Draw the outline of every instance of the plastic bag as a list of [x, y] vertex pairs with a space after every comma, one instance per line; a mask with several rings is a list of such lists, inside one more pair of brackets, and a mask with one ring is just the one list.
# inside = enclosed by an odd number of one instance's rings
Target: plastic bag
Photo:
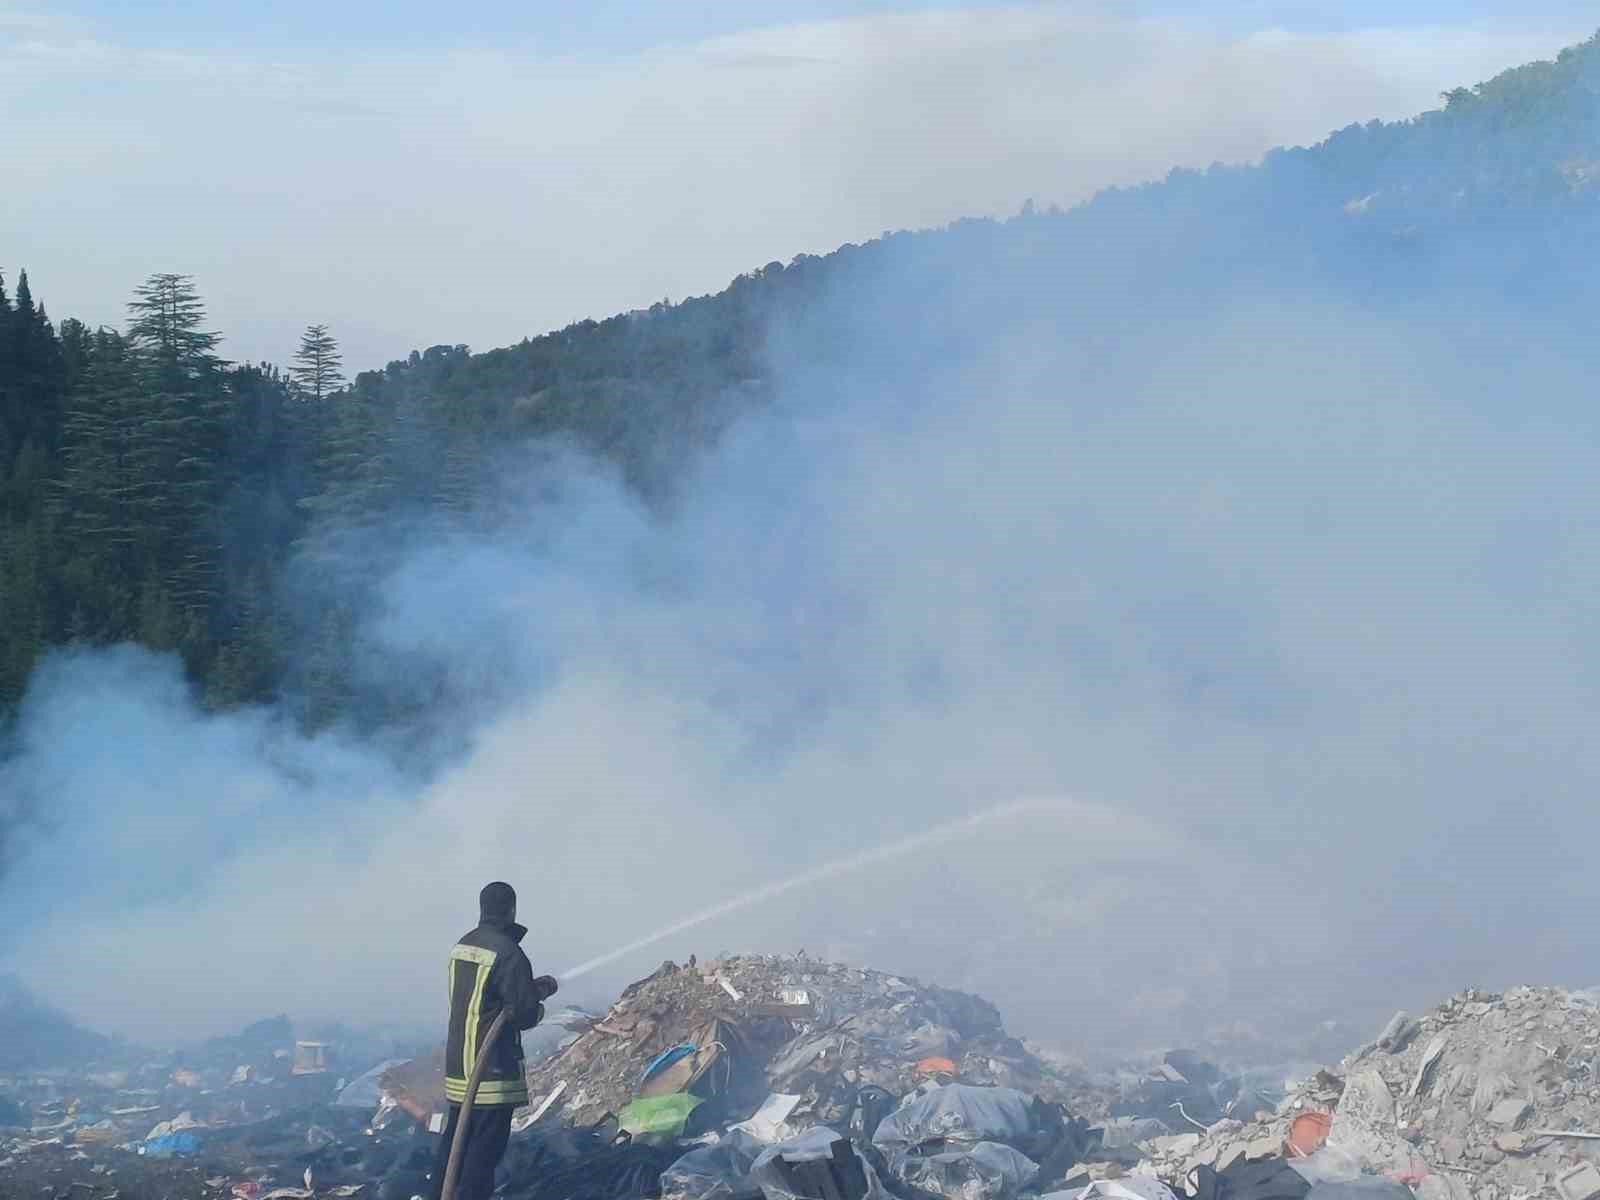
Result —
[[406, 1065], [409, 1060], [389, 1059], [356, 1078], [340, 1091], [335, 1101], [336, 1106], [370, 1109], [379, 1105], [383, 1100], [382, 1076], [395, 1067]]
[[[882, 1185], [872, 1164], [856, 1153], [849, 1140], [826, 1126], [817, 1126], [795, 1138], [765, 1149], [752, 1166], [751, 1177], [768, 1200], [820, 1200], [827, 1195], [836, 1194], [844, 1200], [881, 1200], [884, 1196]], [[830, 1185], [825, 1189], [814, 1182], [821, 1174], [829, 1177]]]
[[1411, 1189], [1403, 1183], [1380, 1177], [1369, 1176], [1359, 1179], [1314, 1184], [1305, 1200], [1412, 1200]]
[[618, 1127], [639, 1139], [671, 1140], [681, 1135], [692, 1112], [703, 1102], [701, 1098], [687, 1093], [677, 1093], [666, 1096], [636, 1099], [617, 1113]]
[[1176, 1195], [1166, 1184], [1153, 1176], [1130, 1174], [1115, 1180], [1097, 1180], [1084, 1187], [1046, 1194], [1040, 1200], [1176, 1200]]
[[1327, 1143], [1309, 1155], [1288, 1158], [1289, 1165], [1312, 1185], [1360, 1180], [1366, 1173], [1364, 1163], [1359, 1157], [1343, 1146]]
[[983, 1142], [1015, 1143], [1028, 1141], [1034, 1129], [1031, 1097], [1014, 1089], [950, 1084], [916, 1098], [882, 1120], [872, 1139], [891, 1159], [926, 1143], [940, 1141], [973, 1144]]
[[738, 1196], [760, 1192], [749, 1176], [756, 1159], [769, 1147], [742, 1131], [733, 1131], [723, 1137], [717, 1144], [698, 1148], [687, 1153], [661, 1174], [660, 1186], [664, 1197], [682, 1197], [686, 1200], [730, 1200]]
[[201, 1147], [199, 1139], [193, 1133], [177, 1132], [146, 1140], [140, 1148], [139, 1153], [147, 1157], [161, 1159], [193, 1155], [199, 1153]]
[[895, 1159], [890, 1168], [891, 1173], [903, 1182], [930, 1194], [943, 1196], [951, 1200], [1012, 1200], [1032, 1182], [1038, 1171], [1037, 1165], [1019, 1151], [996, 1142], [980, 1142], [975, 1145], [930, 1155], [904, 1154]]

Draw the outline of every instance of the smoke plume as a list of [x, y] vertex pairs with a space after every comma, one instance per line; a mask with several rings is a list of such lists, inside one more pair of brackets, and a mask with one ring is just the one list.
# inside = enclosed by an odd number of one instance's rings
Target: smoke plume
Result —
[[1386, 278], [1255, 234], [1218, 200], [1211, 227], [1115, 208], [895, 240], [840, 262], [818, 302], [773, 329], [770, 366], [779, 398], [689, 465], [670, 514], [651, 514], [600, 465], [534, 447], [485, 484], [528, 503], [502, 504], [503, 520], [382, 532], [380, 600], [365, 623], [362, 686], [400, 688], [420, 672], [444, 681], [437, 717], [450, 736], [403, 758], [347, 731], [309, 737], [266, 709], [204, 715], [169, 660], [131, 647], [61, 652], [39, 670], [0, 790], [35, 814], [3, 885], [6, 950], [13, 968], [92, 1027], [154, 1039], [192, 1038], [277, 1011], [380, 1021], [435, 1020], [443, 954], [488, 878], [512, 881], [539, 970], [560, 971], [751, 889], [1019, 798], [1054, 798], [916, 852], [819, 879], [625, 957], [588, 978], [593, 998], [665, 956], [797, 949], [840, 956], [984, 992], [1017, 1030], [1068, 1041], [1116, 1044], [1197, 1036], [1233, 1024], [1367, 1018], [1471, 983], [1586, 981], [1587, 915], [1600, 899], [1588, 849], [1600, 831], [1597, 748], [1589, 733], [1600, 676], [1590, 297], [1575, 270], [1538, 289], [1589, 298], [1539, 307], [1505, 285], [1528, 278], [1518, 236], [1441, 235], [1423, 267]]

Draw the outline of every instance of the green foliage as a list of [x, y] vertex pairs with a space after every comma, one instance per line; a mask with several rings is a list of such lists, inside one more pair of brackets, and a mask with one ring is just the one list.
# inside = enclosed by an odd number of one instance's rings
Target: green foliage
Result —
[[304, 333], [290, 374], [304, 397], [314, 402], [322, 402], [343, 386], [344, 380], [341, 371], [342, 360], [336, 341], [325, 324], [308, 325]]

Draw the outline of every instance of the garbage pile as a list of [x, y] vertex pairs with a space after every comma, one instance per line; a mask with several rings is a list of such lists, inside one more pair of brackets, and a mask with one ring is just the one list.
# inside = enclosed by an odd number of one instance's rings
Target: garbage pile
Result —
[[[1321, 1200], [1600, 1200], [1600, 994], [1520, 987], [1501, 995], [1466, 991], [1421, 1017], [1398, 1013], [1369, 1045], [1279, 1091], [1178, 1049], [1145, 1066], [1094, 1078], [1009, 1036], [988, 1001], [892, 975], [797, 957], [745, 956], [662, 968], [627, 988], [604, 1015], [562, 1010], [526, 1037], [531, 1102], [515, 1114], [510, 1147], [496, 1177], [502, 1200]], [[442, 1056], [382, 1057], [368, 1044], [355, 1061], [337, 1045], [299, 1039], [280, 1017], [172, 1060], [0, 1074], [0, 1194], [102, 1200], [192, 1196], [199, 1200], [408, 1200], [427, 1193], [444, 1117]]]
[[1110, 1115], [1120, 1126], [1151, 1129], [1147, 1122], [1156, 1121], [1169, 1133], [1184, 1133], [1195, 1127], [1205, 1127], [1223, 1119], [1250, 1120], [1261, 1114], [1274, 1113], [1284, 1094], [1249, 1085], [1239, 1076], [1228, 1074], [1190, 1050], [1173, 1050], [1164, 1055], [1160, 1063], [1125, 1087], [1121, 1096], [1111, 1106]]
[[349, 1080], [338, 1047], [322, 1041], [297, 1040], [286, 1017], [259, 1022], [233, 1037], [215, 1039], [186, 1052], [151, 1061], [128, 1049], [111, 1058], [0, 1073], [0, 1177], [19, 1195], [135, 1195], [185, 1195], [208, 1180], [205, 1194], [223, 1199], [347, 1194], [383, 1180], [402, 1165], [417, 1169], [391, 1200], [410, 1200], [416, 1178], [425, 1181], [434, 1141], [408, 1123], [387, 1131], [371, 1129], [368, 1119], [380, 1096], [370, 1079]]
[[1178, 1135], [1162, 1134], [1139, 1143], [1150, 1169], [1168, 1180], [1184, 1181], [1196, 1170], [1286, 1157], [1303, 1177], [1318, 1182], [1400, 1180], [1431, 1200], [1507, 1200], [1544, 1195], [1552, 1200], [1600, 1200], [1600, 994], [1523, 986], [1498, 995], [1468, 989], [1418, 1018], [1398, 1012], [1374, 1041], [1306, 1080], [1271, 1114], [1254, 1121], [1222, 1120]]
[[550, 1113], [584, 1126], [636, 1103], [688, 1092], [699, 1099], [695, 1119], [707, 1128], [752, 1114], [770, 1093], [798, 1097], [777, 1122], [793, 1133], [846, 1118], [862, 1089], [876, 1088], [897, 1099], [932, 1081], [1010, 1087], [1057, 1102], [1087, 1091], [1086, 1081], [1069, 1076], [1005, 1033], [996, 1007], [981, 998], [875, 971], [844, 966], [806, 957], [741, 956], [681, 967], [671, 963], [625, 990], [608, 1013], [562, 1052], [529, 1071], [530, 1095], [551, 1100]]
[[[603, 1017], [590, 1022], [569, 1046], [528, 1070], [530, 1105], [514, 1117], [512, 1151], [502, 1169], [502, 1194], [511, 1200], [615, 1200], [620, 1196], [663, 1196], [693, 1200], [867, 1200], [890, 1194], [909, 1200], [1005, 1200], [1063, 1183], [1073, 1166], [1102, 1154], [1098, 1131], [1064, 1102], [1085, 1096], [1102, 1112], [1113, 1098], [1109, 1086], [1096, 1092], [1085, 1076], [1053, 1064], [1005, 1032], [997, 1009], [985, 999], [889, 974], [804, 957], [740, 956], [680, 966], [672, 962], [626, 989]], [[391, 1094], [409, 1112], [426, 1071], [414, 1063], [405, 1082], [394, 1072]]]

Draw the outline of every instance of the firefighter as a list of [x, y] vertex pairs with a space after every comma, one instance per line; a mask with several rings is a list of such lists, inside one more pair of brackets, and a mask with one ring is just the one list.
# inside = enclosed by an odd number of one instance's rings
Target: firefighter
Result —
[[[513, 1111], [528, 1100], [520, 1031], [534, 1028], [544, 1016], [543, 1003], [557, 992], [557, 982], [552, 976], [533, 977], [530, 961], [520, 945], [528, 930], [516, 922], [516, 893], [508, 883], [494, 881], [480, 891], [479, 926], [461, 937], [450, 953], [448, 968], [450, 1014], [446, 1045], [445, 1086], [450, 1109], [433, 1174], [432, 1199], [439, 1200], [468, 1082], [480, 1055], [487, 1061], [468, 1120], [454, 1200], [488, 1200], [494, 1190], [494, 1173], [508, 1145]], [[480, 1042], [503, 1007], [511, 1010], [506, 1025], [492, 1046]]]

